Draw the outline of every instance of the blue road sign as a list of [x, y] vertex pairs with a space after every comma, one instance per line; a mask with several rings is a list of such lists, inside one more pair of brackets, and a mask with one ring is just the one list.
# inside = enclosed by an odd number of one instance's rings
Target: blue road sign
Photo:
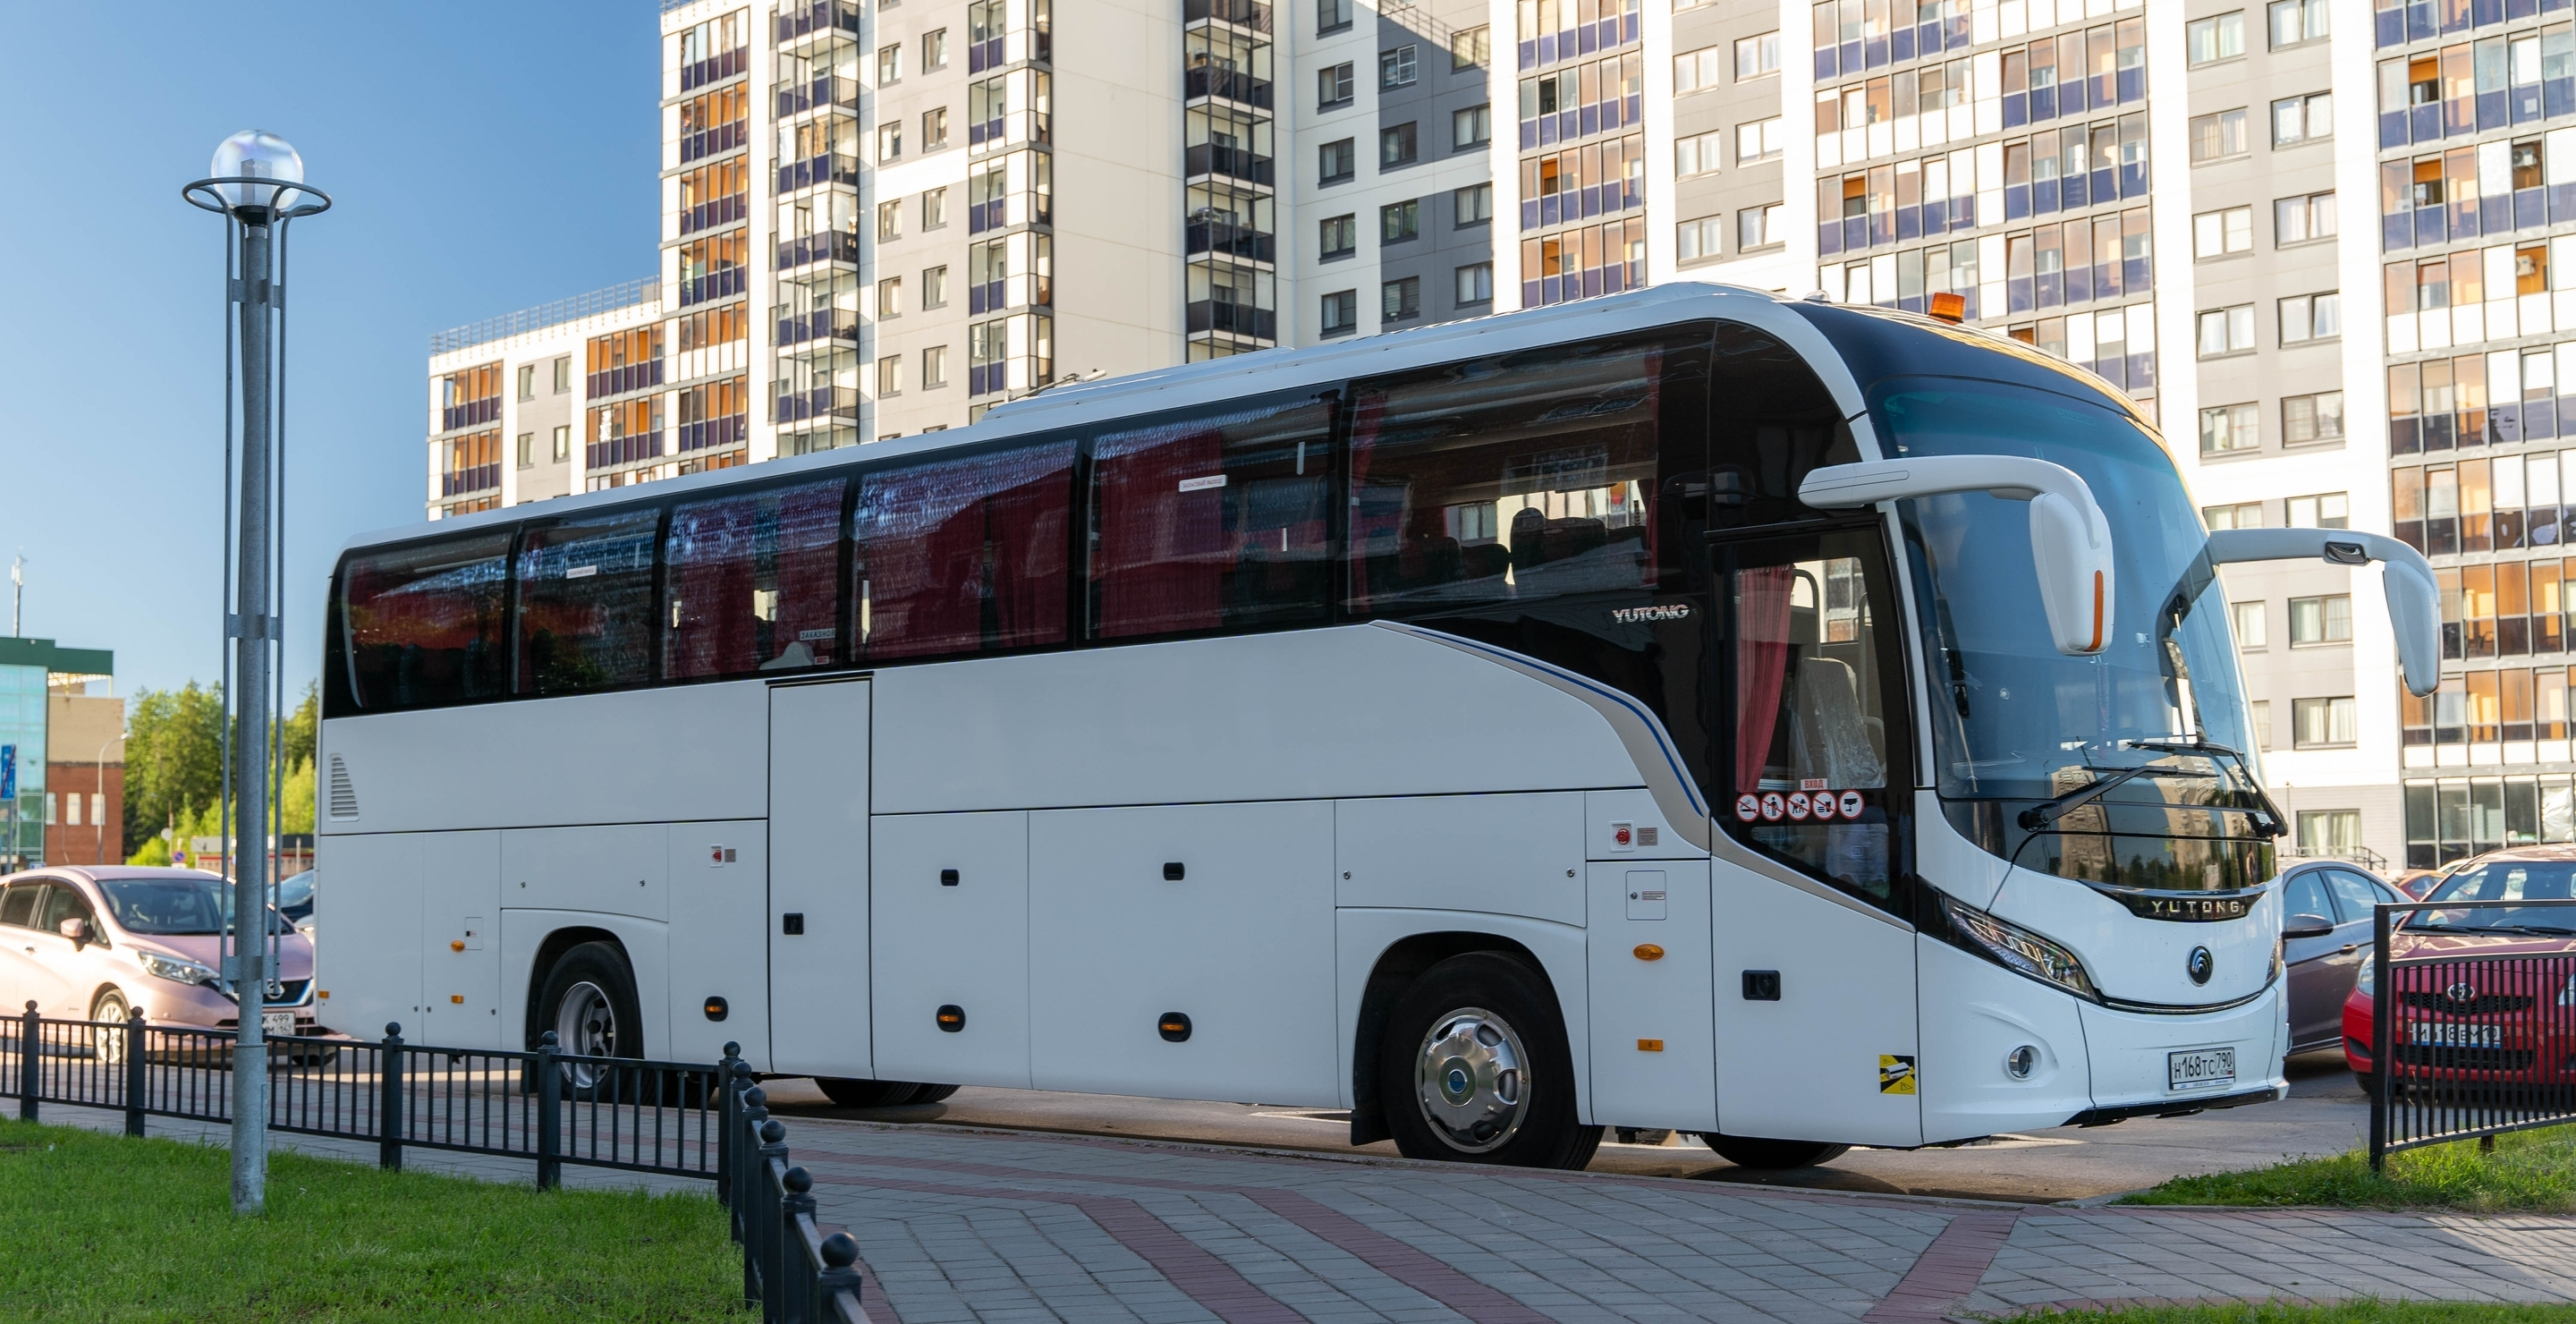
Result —
[[0, 745], [0, 799], [13, 799], [17, 793], [17, 746], [12, 745]]

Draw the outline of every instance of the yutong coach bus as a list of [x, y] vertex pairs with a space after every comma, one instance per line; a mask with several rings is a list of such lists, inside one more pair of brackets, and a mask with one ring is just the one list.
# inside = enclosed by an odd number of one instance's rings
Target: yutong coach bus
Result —
[[895, 1104], [971, 1084], [1350, 1108], [1354, 1141], [1391, 1137], [1411, 1156], [1579, 1168], [1607, 1125], [1685, 1129], [1752, 1166], [2276, 1098], [2285, 1036], [2271, 837], [2214, 562], [2272, 557], [2385, 560], [2408, 682], [2432, 687], [2432, 579], [2389, 540], [2336, 529], [2206, 535], [2169, 456], [2121, 395], [2019, 346], [1926, 319], [1691, 285], [1062, 388], [995, 410], [976, 427], [460, 518], [352, 543], [331, 583], [322, 744], [329, 1020], [359, 1033], [399, 1020], [416, 1043], [514, 1046], [552, 1028], [577, 1050], [705, 1061], [734, 1039], [761, 1072], [814, 1077], [843, 1104]]

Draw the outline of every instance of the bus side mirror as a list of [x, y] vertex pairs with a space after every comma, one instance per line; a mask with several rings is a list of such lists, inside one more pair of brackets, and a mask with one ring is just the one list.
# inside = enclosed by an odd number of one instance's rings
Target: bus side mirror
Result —
[[2106, 519], [2085, 481], [2069, 468], [2036, 458], [2000, 455], [1962, 455], [1874, 461], [1824, 467], [1812, 471], [1799, 487], [1799, 500], [1818, 509], [1849, 509], [1897, 499], [1981, 491], [2002, 499], [2028, 501], [2032, 550], [2042, 605], [2057, 649], [2072, 656], [2098, 653], [2108, 641], [2116, 603], [2112, 544]]
[[2418, 697], [2432, 694], [2438, 685], [2440, 614], [2437, 582], [2427, 559], [2413, 548], [2388, 536], [2343, 529], [2290, 528], [2221, 530], [2208, 536], [2208, 558], [2213, 565], [2259, 561], [2320, 559], [2329, 563], [2351, 566], [2377, 561], [2383, 565], [2383, 585], [2407, 690]]

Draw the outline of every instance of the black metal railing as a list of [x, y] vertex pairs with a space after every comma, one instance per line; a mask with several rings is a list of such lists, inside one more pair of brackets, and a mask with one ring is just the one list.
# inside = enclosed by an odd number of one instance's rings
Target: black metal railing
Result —
[[[2452, 900], [2376, 906], [2372, 970], [2370, 1043], [2347, 1045], [2358, 1066], [2366, 1063], [2371, 1100], [2369, 1155], [2373, 1170], [2382, 1170], [2387, 1154], [2423, 1146], [2520, 1130], [2576, 1122], [2576, 957], [2564, 935], [2576, 927], [2576, 900]], [[2482, 912], [2441, 927], [2441, 940], [2391, 952], [2397, 935], [2431, 937], [2427, 926], [2398, 927], [2398, 917], [2436, 911]]]
[[817, 1217], [810, 1176], [802, 1167], [790, 1165], [783, 1124], [770, 1117], [748, 1065], [730, 1057], [723, 1100], [724, 1174], [718, 1193], [730, 1210], [733, 1239], [743, 1247], [745, 1300], [760, 1304], [764, 1324], [865, 1324], [855, 1241], [844, 1231], [825, 1232]]
[[[277, 1035], [269, 1038], [268, 1125], [274, 1131], [377, 1142], [381, 1166], [398, 1170], [405, 1149], [424, 1148], [532, 1160], [542, 1189], [556, 1186], [565, 1164], [709, 1179], [720, 1179], [721, 1086], [736, 1058], [708, 1065], [560, 1053], [549, 1030], [535, 1050], [466, 1049], [407, 1044], [390, 1024], [382, 1041]], [[41, 1103], [121, 1110], [127, 1134], [141, 1135], [149, 1115], [225, 1124], [232, 1120], [233, 1031], [147, 1025], [139, 1014], [121, 1023], [41, 1018], [32, 1002], [24, 1015], [0, 1021], [0, 1096], [16, 1095], [21, 1119], [37, 1120]]]

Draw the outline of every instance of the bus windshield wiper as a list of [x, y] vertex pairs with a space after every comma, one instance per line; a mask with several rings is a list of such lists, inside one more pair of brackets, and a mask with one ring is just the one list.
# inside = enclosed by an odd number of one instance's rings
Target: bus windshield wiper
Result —
[[2215, 778], [2220, 774], [2195, 772], [2141, 763], [2081, 787], [2076, 788], [2023, 811], [2016, 820], [2025, 831], [2035, 832], [2130, 780], [2141, 777]]

